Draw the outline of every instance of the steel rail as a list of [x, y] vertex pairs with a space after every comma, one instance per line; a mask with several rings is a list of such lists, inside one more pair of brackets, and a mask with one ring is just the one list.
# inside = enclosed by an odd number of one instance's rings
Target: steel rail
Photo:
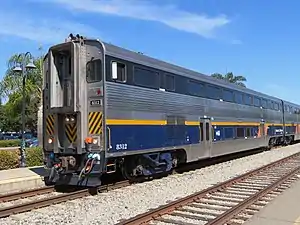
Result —
[[0, 196], [0, 203], [2, 202], [6, 202], [16, 200], [22, 198], [26, 198], [38, 195], [50, 193], [54, 191], [56, 191], [55, 190], [54, 186], [47, 186], [45, 187], [44, 187], [33, 189], [28, 190], [20, 192], [15, 192], [7, 194], [1, 195]]

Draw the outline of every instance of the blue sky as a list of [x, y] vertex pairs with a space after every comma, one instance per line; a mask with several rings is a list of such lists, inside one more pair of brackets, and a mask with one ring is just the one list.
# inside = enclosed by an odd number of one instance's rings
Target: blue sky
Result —
[[15, 53], [30, 51], [35, 55], [40, 54], [38, 48], [41, 44], [45, 52], [51, 44], [63, 41], [70, 33], [79, 33], [85, 36], [95, 37], [132, 50], [144, 52], [145, 54], [207, 74], [215, 72], [224, 73], [231, 70], [235, 75], [244, 75], [247, 79], [247, 86], [255, 90], [282, 98], [300, 104], [298, 96], [299, 81], [300, 51], [300, 30], [299, 26], [300, 16], [299, 12], [300, 1], [294, 0], [287, 1], [227, 0], [85, 0], [2, 0], [0, 11], [0, 77], [5, 73], [7, 60], [9, 56]]

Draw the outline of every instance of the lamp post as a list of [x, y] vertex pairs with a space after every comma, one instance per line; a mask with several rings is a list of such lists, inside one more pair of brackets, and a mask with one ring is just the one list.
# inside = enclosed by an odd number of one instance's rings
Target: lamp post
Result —
[[[27, 70], [33, 69], [37, 68], [36, 67], [33, 62], [32, 56], [30, 52], [26, 52], [25, 54], [19, 54], [16, 61], [19, 62], [20, 60], [21, 59], [21, 63], [17, 63], [16, 67], [12, 70], [15, 72], [21, 73], [22, 75], [22, 138], [20, 151], [21, 151], [20, 167], [25, 167], [26, 165], [25, 145], [25, 139], [24, 135], [25, 129], [25, 86], [26, 82]], [[25, 66], [27, 60], [26, 59], [28, 55], [30, 58], [30, 62]], [[21, 58], [21, 57], [23, 56], [22, 60]]]

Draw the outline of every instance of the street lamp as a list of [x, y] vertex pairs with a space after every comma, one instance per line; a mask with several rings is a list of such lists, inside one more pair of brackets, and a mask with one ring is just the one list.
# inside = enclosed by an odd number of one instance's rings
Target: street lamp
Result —
[[[26, 78], [28, 70], [37, 68], [36, 67], [35, 65], [34, 65], [32, 56], [30, 52], [26, 52], [25, 54], [19, 54], [16, 61], [18, 62], [13, 71], [16, 72], [20, 73], [21, 71], [22, 77], [22, 138], [20, 152], [21, 150], [21, 158], [20, 167], [25, 167], [26, 165], [25, 145], [25, 139], [24, 135], [25, 129], [25, 90]], [[30, 62], [26, 65], [25, 65], [27, 60], [26, 59], [28, 55], [30, 58]], [[20, 60], [23, 55], [22, 61], [23, 62], [19, 63]]]

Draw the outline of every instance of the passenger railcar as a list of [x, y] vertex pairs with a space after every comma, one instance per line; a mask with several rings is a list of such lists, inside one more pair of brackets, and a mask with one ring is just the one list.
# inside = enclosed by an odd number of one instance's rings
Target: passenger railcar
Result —
[[169, 171], [180, 164], [257, 148], [267, 148], [277, 144], [288, 144], [300, 138], [299, 106], [286, 101], [180, 67], [94, 39], [71, 35], [66, 42], [51, 47], [44, 60], [43, 116], [44, 126], [44, 140], [43, 144], [45, 164], [50, 171], [48, 181], [58, 184], [65, 184], [85, 186], [97, 186], [101, 184], [101, 175], [119, 171], [129, 180], [139, 176], [151, 176]]

